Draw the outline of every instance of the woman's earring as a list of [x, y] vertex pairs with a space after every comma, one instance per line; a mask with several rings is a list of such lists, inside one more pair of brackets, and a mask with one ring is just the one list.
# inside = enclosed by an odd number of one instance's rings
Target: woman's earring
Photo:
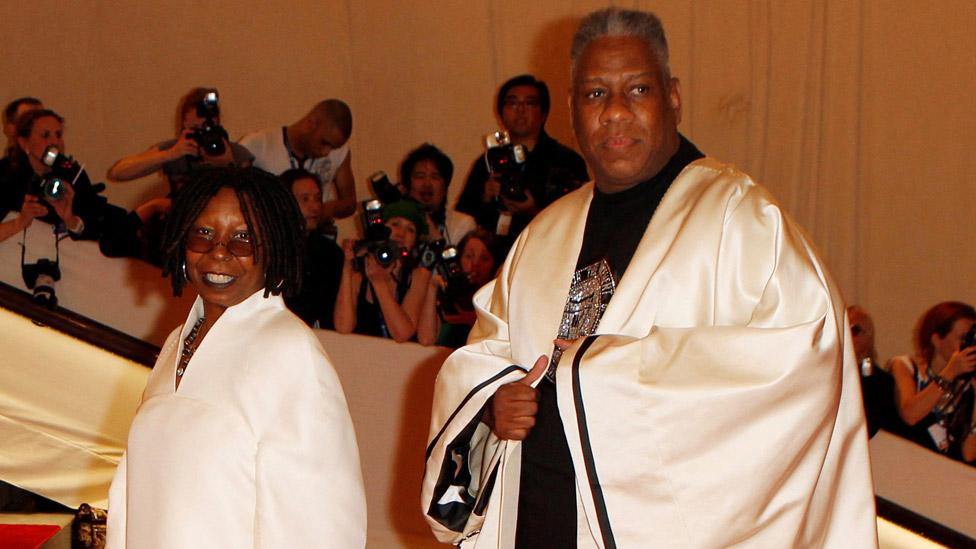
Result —
[[189, 277], [187, 269], [186, 261], [184, 260], [183, 259], [182, 266], [182, 273], [184, 277], [185, 281], [189, 281]]

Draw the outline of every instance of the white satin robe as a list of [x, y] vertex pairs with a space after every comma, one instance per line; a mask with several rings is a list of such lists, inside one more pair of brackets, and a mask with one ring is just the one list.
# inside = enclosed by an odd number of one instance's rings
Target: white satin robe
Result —
[[[876, 522], [861, 398], [843, 303], [806, 237], [763, 188], [732, 167], [705, 157], [687, 166], [667, 191], [614, 294], [593, 337], [580, 339], [562, 357], [557, 372], [557, 400], [577, 476], [581, 547], [777, 547], [876, 547]], [[517, 510], [520, 443], [497, 440], [476, 418], [498, 386], [522, 378], [525, 366], [550, 353], [582, 242], [587, 209], [594, 192], [591, 183], [550, 206], [521, 234], [498, 277], [476, 295], [478, 321], [466, 345], [444, 363], [436, 387], [421, 507], [437, 538], [476, 548], [513, 546]], [[472, 473], [466, 496], [477, 499], [497, 463], [497, 475], [485, 509], [445, 519], [437, 505], [464, 500], [449, 478], [465, 467]], [[450, 446], [467, 440], [471, 446], [467, 464]]]
[[317, 547], [360, 548], [365, 545], [366, 525], [365, 495], [354, 430], [339, 380], [319, 341], [301, 320], [286, 309], [280, 296], [263, 297], [263, 289], [224, 312], [198, 347], [180, 384], [175, 391], [175, 370], [185, 336], [203, 312], [203, 303], [198, 297], [184, 326], [175, 330], [162, 348], [130, 430], [127, 450], [113, 480], [109, 501], [108, 548], [254, 548]]

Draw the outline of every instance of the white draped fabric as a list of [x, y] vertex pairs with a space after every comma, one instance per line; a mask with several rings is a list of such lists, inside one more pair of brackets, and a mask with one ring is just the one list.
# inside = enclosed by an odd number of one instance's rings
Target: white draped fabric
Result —
[[[843, 304], [804, 236], [763, 189], [729, 166], [705, 158], [687, 166], [662, 199], [592, 338], [581, 339], [563, 354], [556, 373], [559, 408], [591, 537], [597, 547], [645, 547], [649, 543], [686, 547], [873, 546], [876, 542], [873, 498], [860, 393]], [[524, 371], [510, 365], [528, 365], [552, 349], [581, 244], [592, 188], [591, 184], [555, 203], [523, 231], [498, 278], [477, 294], [479, 318], [468, 345], [450, 356], [437, 380], [422, 504], [437, 537], [469, 547], [511, 546], [516, 522], [520, 443], [499, 441], [477, 425], [485, 403], [499, 385], [519, 379]], [[465, 491], [475, 500], [466, 507], [458, 493]]]

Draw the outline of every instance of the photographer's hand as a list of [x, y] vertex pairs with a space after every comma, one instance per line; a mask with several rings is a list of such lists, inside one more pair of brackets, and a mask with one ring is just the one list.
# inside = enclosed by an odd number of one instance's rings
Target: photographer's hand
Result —
[[169, 160], [175, 160], [185, 156], [202, 157], [202, 152], [197, 142], [188, 136], [194, 130], [186, 129], [182, 133], [180, 137], [172, 147], [164, 151], [167, 155]]
[[24, 198], [23, 204], [19, 214], [15, 220], [18, 230], [23, 230], [29, 227], [34, 219], [42, 216], [47, 213], [47, 208], [42, 204], [36, 196], [28, 194]]
[[506, 209], [514, 214], [531, 217], [535, 216], [540, 210], [531, 192], [527, 189], [523, 192], [525, 192], [527, 198], [523, 201], [516, 201], [502, 196], [502, 202]]
[[135, 212], [144, 225], [152, 218], [157, 215], [165, 214], [169, 212], [172, 206], [172, 200], [169, 198], [156, 198], [148, 201], [139, 206], [135, 210]]
[[499, 196], [501, 188], [500, 178], [496, 175], [490, 174], [484, 185], [484, 189], [482, 195], [482, 203], [492, 203]]
[[71, 184], [66, 181], [63, 184], [64, 193], [60, 199], [54, 199], [44, 198], [45, 202], [51, 205], [58, 217], [63, 221], [69, 232], [77, 234], [83, 230], [83, 223], [80, 217], [76, 216], [73, 211], [73, 201], [75, 192]]
[[940, 374], [944, 378], [950, 381], [955, 380], [958, 376], [970, 373], [976, 370], [976, 345], [963, 350], [955, 352], [950, 358], [947, 365]]

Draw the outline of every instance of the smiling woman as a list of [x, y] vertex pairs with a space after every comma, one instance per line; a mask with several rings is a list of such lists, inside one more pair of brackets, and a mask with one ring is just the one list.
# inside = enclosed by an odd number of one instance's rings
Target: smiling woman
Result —
[[312, 547], [327, 539], [335, 547], [363, 547], [365, 539], [365, 502], [356, 441], [343, 392], [333, 368], [316, 337], [301, 320], [286, 309], [281, 296], [299, 288], [303, 240], [300, 211], [291, 193], [276, 177], [256, 169], [219, 168], [202, 173], [177, 194], [164, 238], [165, 274], [172, 277], [174, 293], [179, 294], [188, 283], [199, 295], [185, 323], [171, 334], [161, 351], [129, 433], [127, 450], [111, 487], [108, 547], [253, 547]]

